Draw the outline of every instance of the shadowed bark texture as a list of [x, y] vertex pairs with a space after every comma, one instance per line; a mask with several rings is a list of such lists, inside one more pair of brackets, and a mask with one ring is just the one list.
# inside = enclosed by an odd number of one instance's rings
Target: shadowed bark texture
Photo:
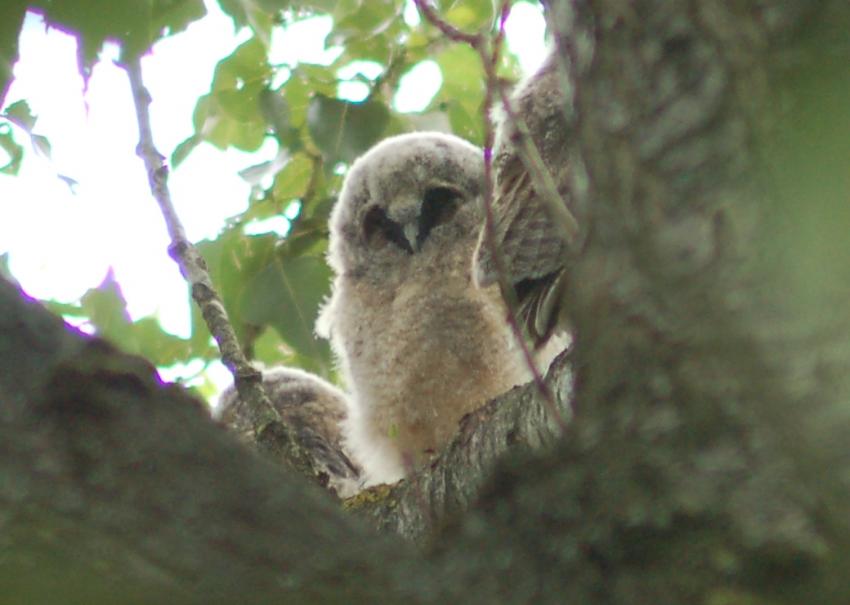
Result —
[[414, 603], [737, 604], [850, 602], [850, 551], [848, 479], [850, 247], [847, 243], [850, 141], [850, 7], [844, 1], [568, 0], [551, 3], [549, 16], [570, 88], [570, 156], [577, 160], [574, 196], [582, 206], [581, 247], [568, 258], [566, 303], [575, 332], [573, 350], [546, 376], [570, 422], [560, 438], [533, 387], [515, 389], [468, 418], [457, 440], [431, 466], [375, 504], [380, 527], [427, 544], [423, 549], [374, 528], [304, 481], [240, 447], [179, 390], [157, 384], [148, 365], [70, 330], [3, 282], [0, 289], [0, 591], [14, 602], [179, 602]]

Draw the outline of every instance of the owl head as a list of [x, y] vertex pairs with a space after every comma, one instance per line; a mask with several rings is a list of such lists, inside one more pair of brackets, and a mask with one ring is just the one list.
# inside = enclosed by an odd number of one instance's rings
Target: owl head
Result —
[[439, 133], [411, 133], [388, 138], [374, 147], [352, 165], [330, 219], [330, 241], [329, 262], [338, 275], [382, 281], [440, 258], [447, 258], [460, 247], [469, 248], [465, 261], [467, 265], [482, 218], [481, 195], [483, 187], [483, 157], [480, 149], [457, 137]]

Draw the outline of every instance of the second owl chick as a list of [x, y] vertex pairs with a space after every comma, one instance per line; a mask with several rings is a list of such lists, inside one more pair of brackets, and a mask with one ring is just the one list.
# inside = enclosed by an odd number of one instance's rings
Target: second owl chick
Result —
[[[326, 488], [341, 498], [350, 497], [359, 491], [361, 484], [360, 469], [349, 457], [343, 445], [342, 425], [347, 415], [346, 397], [340, 390], [317, 376], [295, 368], [278, 367], [262, 370], [263, 384], [270, 400], [282, 418], [295, 432], [302, 448], [312, 458], [315, 468], [322, 471], [316, 479]], [[222, 394], [213, 416], [245, 442], [254, 443], [253, 430], [249, 413], [234, 387], [230, 386]]]
[[529, 373], [505, 320], [506, 310], [497, 286], [479, 289], [472, 284], [471, 260], [482, 218], [483, 159], [481, 150], [458, 138], [437, 133], [417, 133], [388, 138], [353, 163], [330, 219], [330, 263], [336, 274], [332, 295], [318, 322], [318, 333], [330, 337], [350, 391], [351, 411], [348, 423], [348, 445], [367, 473], [367, 484], [396, 481], [448, 442], [456, 432], [462, 416], [515, 385], [529, 380]]

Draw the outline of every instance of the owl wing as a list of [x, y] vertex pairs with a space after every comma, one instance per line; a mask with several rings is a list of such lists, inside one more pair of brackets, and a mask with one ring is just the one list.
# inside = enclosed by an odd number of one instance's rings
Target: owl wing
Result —
[[474, 275], [479, 288], [499, 281], [498, 264], [493, 254], [494, 248], [499, 251], [505, 276], [514, 289], [518, 304], [517, 312], [536, 346], [543, 344], [557, 327], [565, 279], [563, 269], [568, 246], [565, 235], [561, 233], [550, 218], [544, 203], [536, 194], [529, 174], [516, 155], [503, 160], [497, 168], [497, 178], [493, 204], [494, 226], [494, 240], [490, 242], [484, 228], [474, 255]]

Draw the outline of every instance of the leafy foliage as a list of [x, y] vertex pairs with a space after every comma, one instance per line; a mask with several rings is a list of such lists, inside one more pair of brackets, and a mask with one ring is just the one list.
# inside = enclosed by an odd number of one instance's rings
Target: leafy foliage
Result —
[[156, 319], [152, 317], [143, 318], [133, 322], [127, 311], [127, 304], [119, 284], [115, 279], [114, 274], [110, 271], [99, 286], [91, 289], [82, 296], [79, 305], [50, 302], [46, 304], [51, 310], [70, 319], [84, 319], [85, 324], [126, 351], [141, 355], [158, 366], [170, 366], [193, 357], [212, 356], [215, 350], [208, 341], [199, 343], [191, 340], [184, 340], [164, 332]]
[[4, 103], [5, 96], [12, 78], [12, 67], [18, 57], [18, 33], [21, 27], [27, 6], [26, 0], [5, 0], [0, 5], [0, 108]]
[[[35, 133], [34, 129], [37, 119], [31, 112], [28, 104], [24, 101], [18, 101], [9, 106], [0, 117], [8, 122], [17, 126], [26, 132], [29, 137], [33, 149], [49, 159], [51, 152], [50, 141], [45, 136]], [[23, 157], [23, 148], [14, 138], [11, 128], [6, 124], [1, 124], [0, 129], [0, 145], [6, 152], [10, 158], [8, 164], [0, 166], [0, 172], [13, 175], [17, 174]]]
[[144, 52], [163, 36], [182, 31], [193, 21], [204, 16], [206, 12], [202, 0], [79, 0], [70, 2], [58, 0], [34, 0], [29, 6], [43, 12], [49, 24], [75, 34], [78, 41], [78, 66], [82, 75], [87, 78], [104, 42], [110, 40], [120, 42], [125, 53], [139, 54]]
[[[476, 144], [482, 141], [483, 72], [477, 56], [471, 49], [450, 42], [428, 22], [404, 19], [405, 0], [310, 0], [294, 3], [283, 0], [219, 0], [220, 7], [233, 19], [235, 28], [249, 28], [253, 35], [216, 66], [209, 92], [197, 100], [193, 119], [194, 133], [170, 153], [174, 169], [201, 143], [253, 152], [271, 138], [279, 145], [278, 160], [245, 169], [242, 174], [256, 187], [246, 211], [229, 222], [217, 238], [199, 244], [239, 337], [250, 355], [265, 362], [297, 365], [326, 376], [333, 373], [328, 344], [313, 335], [313, 324], [329, 288], [330, 271], [325, 264], [327, 219], [348, 165], [382, 137], [419, 128], [419, 124], [442, 124]], [[83, 77], [87, 76], [105, 40], [121, 41], [124, 53], [139, 53], [166, 35], [177, 33], [205, 13], [202, 0], [34, 0], [30, 6], [43, 13], [50, 25], [75, 33], [79, 42], [78, 65]], [[51, 305], [62, 314], [86, 317], [92, 327], [127, 350], [140, 353], [162, 367], [196, 358], [209, 361], [218, 357], [199, 312], [193, 307], [192, 336], [185, 340], [166, 334], [153, 317], [131, 322], [118, 285], [111, 274], [76, 305]], [[276, 65], [268, 59], [273, 30], [313, 16], [328, 16], [334, 21], [325, 46], [339, 48], [330, 64]], [[402, 77], [423, 60], [434, 59], [442, 72], [442, 86], [420, 114], [401, 113], [392, 106]], [[490, 0], [440, 0], [438, 7], [449, 22], [470, 32], [493, 27], [494, 7]], [[365, 60], [381, 66], [377, 78], [357, 77], [369, 89], [365, 99], [354, 101], [340, 96], [341, 72]], [[259, 235], [247, 228], [259, 221], [285, 216], [289, 225], [285, 237], [270, 232]], [[33, 119], [25, 105], [8, 109], [6, 117], [32, 136]], [[23, 151], [7, 131], [0, 130], [0, 144], [13, 158], [7, 170], [17, 169]], [[507, 56], [502, 75], [514, 78], [518, 72], [515, 58]], [[0, 30], [0, 53], [5, 41]]]

